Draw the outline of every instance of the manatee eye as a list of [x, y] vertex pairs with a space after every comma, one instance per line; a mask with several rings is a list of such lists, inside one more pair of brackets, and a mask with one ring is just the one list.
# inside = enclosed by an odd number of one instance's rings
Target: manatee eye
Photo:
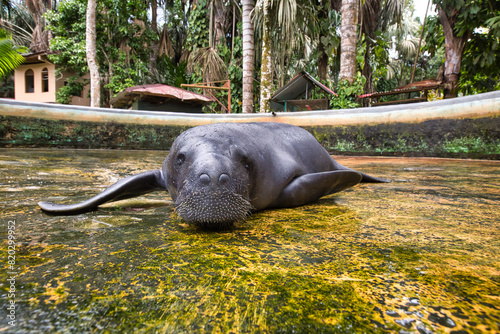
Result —
[[251, 163], [250, 159], [244, 156], [243, 156], [240, 161], [241, 163], [247, 170], [250, 169], [251, 165]]
[[184, 163], [184, 162], [186, 158], [184, 154], [181, 153], [177, 155], [177, 164], [180, 165], [183, 163]]

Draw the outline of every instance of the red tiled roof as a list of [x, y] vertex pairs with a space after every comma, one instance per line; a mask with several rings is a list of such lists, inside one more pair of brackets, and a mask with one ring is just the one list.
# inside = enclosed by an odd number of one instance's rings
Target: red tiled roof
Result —
[[194, 93], [183, 89], [162, 84], [149, 84], [147, 85], [143, 85], [130, 87], [117, 94], [110, 102], [114, 108], [128, 108], [133, 101], [138, 98], [145, 100], [163, 103], [172, 100], [181, 101], [190, 104], [207, 104], [214, 101], [212, 98], [199, 94]]
[[211, 102], [214, 100], [209, 97], [199, 94], [194, 93], [183, 89], [162, 84], [148, 84], [150, 85], [145, 85], [130, 87], [125, 89], [124, 92], [128, 93], [137, 94], [144, 94], [154, 96], [164, 97], [176, 99], [183, 101], [190, 101]]

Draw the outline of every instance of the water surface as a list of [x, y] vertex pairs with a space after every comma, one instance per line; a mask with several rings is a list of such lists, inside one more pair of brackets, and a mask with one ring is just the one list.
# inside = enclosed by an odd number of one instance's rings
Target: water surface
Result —
[[106, 206], [96, 212], [66, 217], [49, 216], [39, 210], [36, 203], [41, 200], [70, 202], [86, 199], [123, 177], [146, 170], [159, 169], [166, 153], [152, 151], [32, 150], [0, 149], [0, 182], [2, 262], [7, 263], [8, 221], [16, 221], [16, 327], [9, 327], [7, 316], [10, 268], [0, 271], [1, 301], [0, 330], [19, 333], [72, 332], [226, 332], [311, 332], [479, 333], [500, 331], [500, 207], [500, 162], [433, 159], [336, 157], [343, 165], [374, 175], [393, 179], [391, 184], [364, 184], [300, 208], [271, 210], [256, 213], [230, 231], [206, 232], [183, 222], [175, 213], [168, 194], [160, 192]]

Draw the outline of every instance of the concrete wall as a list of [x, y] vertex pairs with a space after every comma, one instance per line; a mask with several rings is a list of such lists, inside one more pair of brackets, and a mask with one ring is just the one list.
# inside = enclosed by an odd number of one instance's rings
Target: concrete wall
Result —
[[17, 101], [0, 99], [0, 147], [54, 147], [143, 149], [168, 150], [174, 139], [183, 131], [190, 127], [218, 122], [280, 122], [298, 125], [311, 132], [322, 145], [332, 154], [353, 155], [419, 156], [493, 159], [500, 160], [500, 91], [437, 102], [426, 102], [410, 105], [294, 113], [258, 114], [194, 114], [79, 107], [34, 103], [21, 103]]
[[[90, 97], [89, 93], [90, 89], [90, 84], [84, 86], [81, 96], [73, 96], [72, 98], [71, 105], [80, 106], [90, 106]], [[86, 75], [79, 79], [79, 81], [86, 80], [90, 80], [90, 76], [91, 75], [87, 74]], [[64, 80], [60, 80], [63, 81], [70, 76], [75, 75], [66, 73], [63, 76]], [[61, 83], [64, 84], [64, 82]]]

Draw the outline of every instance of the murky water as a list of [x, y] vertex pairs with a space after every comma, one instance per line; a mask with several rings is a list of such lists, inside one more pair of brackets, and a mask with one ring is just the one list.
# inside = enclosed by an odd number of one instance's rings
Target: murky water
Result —
[[[364, 332], [477, 333], [500, 332], [500, 162], [429, 159], [383, 158], [337, 158], [345, 165], [373, 175], [391, 178], [394, 183], [360, 185], [305, 207], [259, 212], [227, 232], [204, 232], [183, 222], [177, 217], [167, 194], [157, 193], [107, 206], [96, 212], [68, 217], [47, 216], [40, 211], [35, 203], [40, 200], [75, 201], [85, 199], [126, 175], [160, 167], [164, 157], [162, 152], [116, 151], [23, 150], [1, 149], [0, 154], [0, 185], [2, 253], [0, 331], [21, 333], [74, 332], [208, 332], [320, 332], [355, 333]], [[15, 222], [16, 251], [15, 268], [8, 268], [8, 222]], [[15, 327], [9, 326], [10, 300], [15, 300]]]

